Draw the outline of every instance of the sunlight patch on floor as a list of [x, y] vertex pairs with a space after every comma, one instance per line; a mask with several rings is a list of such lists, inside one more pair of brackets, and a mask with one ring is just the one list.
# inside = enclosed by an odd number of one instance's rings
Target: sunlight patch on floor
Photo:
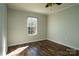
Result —
[[20, 53], [25, 49], [29, 47], [30, 46], [24, 46], [26, 47], [22, 47], [18, 48], [7, 55], [8, 56], [15, 56]]

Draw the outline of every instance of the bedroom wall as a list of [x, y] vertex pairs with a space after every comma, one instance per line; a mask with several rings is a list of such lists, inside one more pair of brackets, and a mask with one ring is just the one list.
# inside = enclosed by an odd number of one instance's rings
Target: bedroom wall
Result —
[[75, 6], [74, 6], [70, 8], [64, 10], [50, 15], [48, 17], [48, 22], [47, 20], [48, 24], [48, 30], [47, 31], [48, 35], [47, 35], [49, 40], [62, 44], [66, 46], [68, 46], [79, 50], [79, 5]]
[[[31, 42], [42, 40], [45, 40], [46, 38], [46, 26], [47, 16], [45, 15], [36, 13], [30, 12], [21, 11], [12, 9], [8, 9], [8, 46], [10, 46], [20, 44]], [[27, 33], [26, 22], [27, 24], [27, 17], [30, 16], [37, 17], [38, 18], [37, 21], [37, 35], [33, 36], [28, 36]]]
[[6, 4], [0, 4], [0, 55], [6, 55], [7, 49], [7, 8]]

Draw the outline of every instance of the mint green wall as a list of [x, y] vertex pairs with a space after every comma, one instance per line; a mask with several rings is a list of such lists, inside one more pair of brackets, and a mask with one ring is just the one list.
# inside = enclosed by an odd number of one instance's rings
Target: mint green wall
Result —
[[79, 49], [79, 5], [75, 6], [72, 7], [67, 9], [60, 12], [58, 12], [54, 14], [49, 15], [48, 18], [48, 35], [47, 35], [49, 40], [54, 41], [67, 46], [77, 49]]
[[0, 55], [2, 55], [6, 53], [7, 49], [7, 8], [5, 4], [0, 4]]

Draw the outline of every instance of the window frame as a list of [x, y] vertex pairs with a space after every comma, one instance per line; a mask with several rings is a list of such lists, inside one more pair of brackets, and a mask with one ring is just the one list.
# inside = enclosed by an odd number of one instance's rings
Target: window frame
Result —
[[[36, 24], [36, 30], [35, 33], [31, 34], [28, 33], [28, 26], [26, 25], [27, 28], [27, 34], [28, 36], [34, 36], [37, 35], [37, 24]], [[30, 18], [36, 18], [38, 22], [38, 18], [33, 16], [29, 16], [27, 17], [27, 22], [28, 22], [28, 18], [30, 17]], [[37, 23], [39, 23], [37, 22]], [[27, 23], [28, 24], [28, 23]]]

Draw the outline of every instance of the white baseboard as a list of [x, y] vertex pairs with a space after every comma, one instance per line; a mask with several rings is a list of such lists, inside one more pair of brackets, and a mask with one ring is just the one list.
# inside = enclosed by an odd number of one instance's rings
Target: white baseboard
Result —
[[56, 41], [49, 39], [47, 40], [49, 40], [56, 43], [69, 47], [75, 49], [75, 50], [79, 50], [79, 48], [77, 48], [73, 46], [66, 44], [65, 44], [61, 42]]
[[33, 42], [44, 40], [47, 40], [45, 39], [41, 39], [37, 40], [27, 41], [29, 42], [25, 41], [27, 42], [23, 42], [19, 44], [20, 43], [14, 44], [7, 45], [9, 46], [7, 47], [12, 46], [23, 44]]

